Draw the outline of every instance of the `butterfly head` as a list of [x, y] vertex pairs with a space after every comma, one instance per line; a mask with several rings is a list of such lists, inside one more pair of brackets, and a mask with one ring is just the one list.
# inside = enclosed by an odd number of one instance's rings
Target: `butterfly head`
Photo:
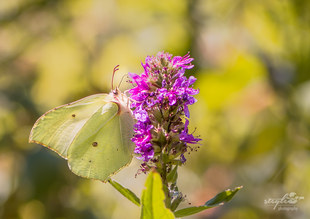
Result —
[[112, 96], [118, 96], [121, 92], [117, 86], [115, 89], [110, 92], [114, 95]]
[[118, 102], [123, 105], [128, 105], [128, 102], [129, 100], [126, 94], [122, 93], [118, 87], [115, 88], [115, 89], [111, 91], [109, 95], [111, 96], [114, 101], [114, 102]]
[[[111, 101], [117, 103], [120, 108], [120, 112], [131, 112], [129, 105], [129, 99], [126, 94], [122, 93], [119, 88], [119, 86], [117, 86], [114, 90], [113, 88], [113, 84], [115, 72], [119, 70], [119, 65], [118, 65], [114, 67], [113, 72], [112, 79], [112, 83], [111, 85], [112, 89], [109, 95], [111, 97]], [[123, 76], [122, 80], [124, 78]]]

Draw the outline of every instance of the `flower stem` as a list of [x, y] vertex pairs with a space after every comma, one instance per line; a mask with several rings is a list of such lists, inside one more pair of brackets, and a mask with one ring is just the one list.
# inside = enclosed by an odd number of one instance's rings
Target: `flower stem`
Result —
[[169, 188], [167, 177], [167, 165], [165, 161], [165, 159], [160, 160], [162, 161], [162, 167], [161, 176], [163, 184], [163, 190], [165, 194], [165, 203], [166, 207], [170, 209], [171, 207], [171, 200]]

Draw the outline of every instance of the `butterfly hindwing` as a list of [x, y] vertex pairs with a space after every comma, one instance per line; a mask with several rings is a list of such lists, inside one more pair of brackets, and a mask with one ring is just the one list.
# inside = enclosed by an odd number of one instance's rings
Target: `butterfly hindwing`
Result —
[[126, 128], [126, 124], [132, 120], [131, 115], [126, 115], [119, 111], [119, 107], [115, 102], [110, 102], [98, 110], [86, 124], [74, 140], [68, 152], [68, 161], [72, 171], [78, 175], [83, 177], [102, 180], [105, 181], [108, 177], [116, 172], [131, 161], [133, 149], [129, 136], [132, 129], [131, 124]]

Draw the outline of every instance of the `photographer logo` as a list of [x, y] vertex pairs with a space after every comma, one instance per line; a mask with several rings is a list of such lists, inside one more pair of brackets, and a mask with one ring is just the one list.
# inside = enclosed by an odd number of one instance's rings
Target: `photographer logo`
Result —
[[287, 193], [281, 198], [273, 198], [265, 199], [263, 204], [273, 207], [274, 210], [283, 211], [297, 211], [298, 209], [297, 204], [299, 201], [304, 199], [304, 197], [303, 196], [299, 196], [294, 192], [289, 192], [291, 193]]

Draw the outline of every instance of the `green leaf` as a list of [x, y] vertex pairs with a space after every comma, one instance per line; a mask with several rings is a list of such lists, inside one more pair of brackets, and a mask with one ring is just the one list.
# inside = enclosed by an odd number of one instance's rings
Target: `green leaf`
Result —
[[145, 188], [142, 194], [142, 202], [141, 219], [173, 219], [174, 217], [173, 213], [168, 209], [166, 208], [164, 203], [165, 195], [164, 196], [162, 181], [160, 176], [157, 172], [153, 171], [151, 171], [148, 176], [146, 181]]
[[115, 181], [114, 181], [110, 179], [108, 179], [108, 182], [118, 191], [125, 197], [132, 202], [138, 206], [140, 206], [140, 199], [130, 190], [126, 188], [125, 188], [121, 185]]
[[175, 211], [175, 210], [184, 199], [181, 193], [173, 200], [173, 201], [171, 205], [171, 210], [174, 211]]
[[178, 175], [177, 171], [178, 165], [176, 165], [168, 175], [167, 177], [167, 181], [173, 183], [175, 183], [177, 179]]
[[242, 187], [242, 186], [238, 187], [237, 187], [233, 190], [228, 189], [218, 194], [214, 197], [208, 201], [203, 205], [202, 206], [192, 207], [181, 209], [175, 212], [174, 214], [176, 217], [180, 217], [192, 215], [200, 212], [207, 209], [212, 208], [217, 206], [222, 205], [226, 202], [230, 201], [233, 197]]

